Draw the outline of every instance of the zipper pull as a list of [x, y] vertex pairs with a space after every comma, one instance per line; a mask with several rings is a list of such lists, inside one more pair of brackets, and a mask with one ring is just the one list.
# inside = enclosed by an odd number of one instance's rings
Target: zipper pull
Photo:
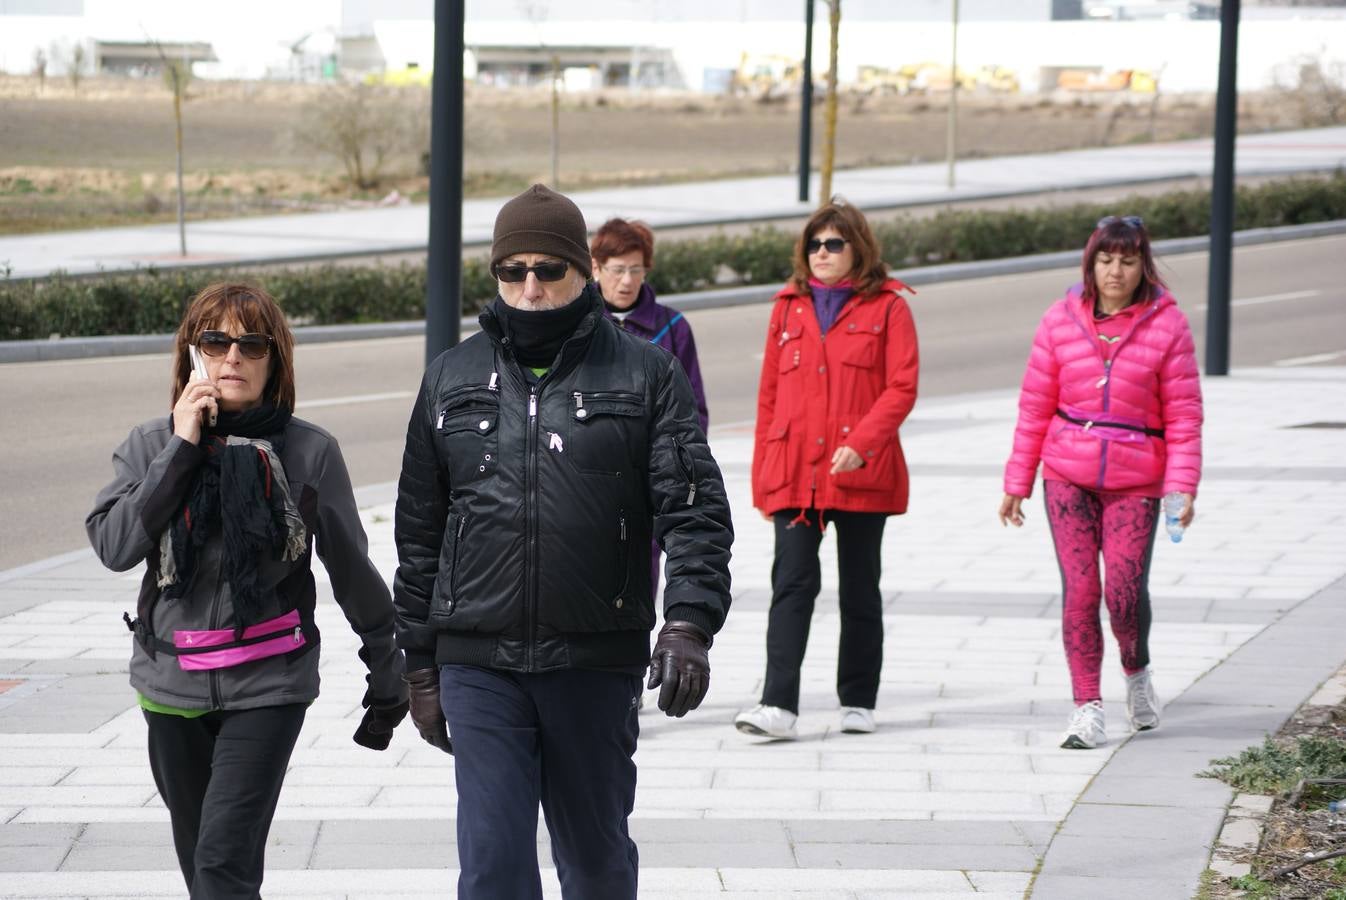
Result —
[[688, 485], [687, 505], [691, 507], [694, 503], [696, 495], [696, 484], [693, 482], [689, 482]]
[[498, 391], [498, 372], [493, 371], [491, 374], [488, 385], [488, 389], [494, 391]]
[[529, 415], [530, 419], [535, 418], [537, 413], [537, 397], [536, 393], [530, 393], [529, 402]]
[[627, 541], [627, 534], [626, 519], [624, 515], [622, 515], [619, 520], [620, 536], [621, 541]]
[[582, 419], [587, 417], [587, 410], [584, 409], [582, 392], [575, 391], [573, 394], [576, 404], [576, 418]]
[[446, 413], [442, 411], [439, 415], [436, 426], [437, 430], [442, 428], [444, 420]]
[[303, 643], [302, 626], [295, 626], [293, 634], [293, 642], [297, 645]]

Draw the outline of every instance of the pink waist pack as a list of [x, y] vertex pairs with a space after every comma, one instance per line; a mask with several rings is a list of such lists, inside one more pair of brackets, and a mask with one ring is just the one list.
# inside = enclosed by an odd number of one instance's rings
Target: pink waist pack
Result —
[[191, 671], [225, 668], [294, 651], [307, 643], [297, 608], [279, 617], [244, 628], [240, 638], [235, 629], [174, 630], [173, 643], [181, 669]]

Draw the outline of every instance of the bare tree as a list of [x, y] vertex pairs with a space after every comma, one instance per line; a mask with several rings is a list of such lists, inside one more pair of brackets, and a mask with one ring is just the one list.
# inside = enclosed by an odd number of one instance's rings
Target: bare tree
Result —
[[424, 133], [429, 116], [426, 92], [416, 89], [389, 89], [358, 83], [327, 87], [305, 110], [291, 133], [298, 146], [338, 158], [351, 184], [362, 190], [378, 188], [384, 176], [384, 167], [396, 157], [405, 154], [414, 159], [427, 143]]
[[185, 231], [185, 202], [184, 179], [182, 105], [186, 98], [186, 87], [192, 75], [190, 64], [185, 58], [181, 61], [169, 60], [159, 42], [147, 34], [147, 38], [154, 46], [163, 66], [163, 77], [165, 84], [172, 92], [175, 122], [177, 217], [179, 235], [180, 255], [185, 257], [187, 253]]
[[33, 73], [38, 80], [39, 93], [43, 91], [45, 87], [45, 83], [47, 64], [47, 57], [42, 48], [39, 47], [34, 49], [33, 60]]
[[834, 168], [837, 118], [837, 81], [839, 30], [841, 14], [841, 0], [826, 0], [829, 12], [829, 61], [826, 92], [823, 157], [820, 174], [821, 181], [820, 206], [830, 202], [832, 197], [832, 177]]
[[77, 42], [71, 47], [68, 69], [68, 74], [72, 87], [78, 89], [84, 70], [86, 59], [86, 51], [83, 42]]

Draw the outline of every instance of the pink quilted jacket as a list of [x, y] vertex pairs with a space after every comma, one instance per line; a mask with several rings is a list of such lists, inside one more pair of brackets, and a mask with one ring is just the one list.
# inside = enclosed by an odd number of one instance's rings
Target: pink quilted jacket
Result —
[[1111, 363], [1106, 362], [1092, 322], [1092, 311], [1078, 284], [1046, 311], [1036, 332], [1019, 399], [1019, 417], [1004, 477], [1004, 491], [1012, 496], [1030, 497], [1039, 461], [1044, 462], [1044, 472], [1092, 490], [1159, 496], [1174, 490], [1195, 495], [1201, 471], [1202, 398], [1193, 341], [1187, 319], [1167, 291], [1144, 307], [1114, 348]]

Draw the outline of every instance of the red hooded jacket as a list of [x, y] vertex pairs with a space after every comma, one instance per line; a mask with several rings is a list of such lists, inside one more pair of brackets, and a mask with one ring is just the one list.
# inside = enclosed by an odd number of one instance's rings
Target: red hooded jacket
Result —
[[[815, 315], [812, 297], [789, 285], [777, 294], [771, 314], [759, 390], [752, 474], [753, 506], [767, 513], [796, 508], [901, 514], [907, 510], [909, 477], [897, 431], [916, 401], [919, 362], [915, 328], [909, 307], [898, 291], [912, 289], [891, 278], [874, 294], [849, 298], [824, 338]], [[860, 453], [865, 465], [855, 470], [830, 476], [832, 454], [843, 444]]]

